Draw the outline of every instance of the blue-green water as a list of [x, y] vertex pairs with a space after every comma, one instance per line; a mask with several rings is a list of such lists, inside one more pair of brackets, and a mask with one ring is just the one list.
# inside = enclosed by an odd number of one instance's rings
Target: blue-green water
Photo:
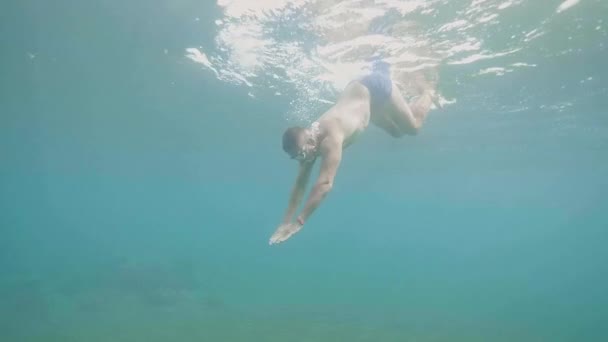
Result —
[[[521, 47], [515, 55], [463, 64], [454, 56], [441, 66], [440, 92], [456, 102], [431, 113], [421, 135], [395, 140], [373, 127], [346, 152], [333, 191], [300, 233], [282, 245], [268, 247], [267, 240], [281, 220], [296, 167], [280, 149], [280, 135], [301, 111], [298, 86], [289, 89], [289, 78], [245, 85], [220, 77], [186, 57], [186, 48], [197, 47], [211, 57], [215, 69], [243, 72], [229, 63], [218, 46], [226, 9], [209, 1], [54, 1], [24, 0], [0, 5], [0, 161], [0, 340], [7, 341], [605, 341], [608, 337], [608, 213], [608, 90], [606, 61], [608, 8], [602, 1], [583, 1], [557, 13], [561, 1], [520, 1], [501, 9], [500, 23], [466, 31], [467, 37], [445, 35], [437, 28], [455, 19], [470, 2], [439, 2], [432, 18], [418, 12], [397, 15], [397, 20], [413, 19], [424, 22], [430, 40], [477, 38], [487, 55]], [[512, 37], [541, 27], [545, 34], [527, 45], [512, 42]], [[313, 118], [329, 106], [321, 102], [309, 107]], [[312, 43], [295, 29], [289, 39]], [[512, 67], [513, 63], [525, 63], [534, 67]]]

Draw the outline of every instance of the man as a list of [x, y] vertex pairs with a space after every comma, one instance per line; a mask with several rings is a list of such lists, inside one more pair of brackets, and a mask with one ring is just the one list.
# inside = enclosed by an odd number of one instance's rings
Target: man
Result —
[[[288, 128], [283, 135], [283, 149], [293, 159], [298, 160], [300, 164], [298, 176], [292, 190], [288, 206], [282, 223], [268, 241], [271, 245], [285, 241], [300, 230], [308, 219], [332, 188], [334, 179], [342, 158], [343, 149], [350, 145], [358, 135], [366, 129], [370, 121], [396, 138], [406, 135], [415, 135], [420, 130], [433, 101], [433, 90], [419, 79], [418, 84], [421, 95], [411, 106], [406, 103], [395, 83], [391, 80], [389, 65], [383, 61], [378, 61], [373, 64], [372, 71], [369, 75], [349, 83], [334, 105], [308, 128], [295, 127]], [[315, 161], [319, 155], [322, 159], [320, 173], [299, 216], [293, 220], [297, 208], [302, 198]]]

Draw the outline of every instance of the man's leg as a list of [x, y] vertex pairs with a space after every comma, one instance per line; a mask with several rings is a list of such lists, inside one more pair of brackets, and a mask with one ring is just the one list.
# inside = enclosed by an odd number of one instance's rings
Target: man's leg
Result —
[[430, 110], [432, 102], [432, 90], [428, 87], [421, 89], [422, 94], [410, 105], [405, 101], [399, 89], [393, 82], [391, 98], [389, 105], [390, 109], [388, 110], [393, 121], [398, 127], [403, 134], [414, 135], [418, 133], [422, 126], [427, 115]]
[[382, 129], [393, 137], [398, 138], [403, 136], [404, 134], [401, 129], [397, 126], [388, 113], [387, 114], [388, 110], [376, 110], [372, 115], [371, 120], [373, 124]]

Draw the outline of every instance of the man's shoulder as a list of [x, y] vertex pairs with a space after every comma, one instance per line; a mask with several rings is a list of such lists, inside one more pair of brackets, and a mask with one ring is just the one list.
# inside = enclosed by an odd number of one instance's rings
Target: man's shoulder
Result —
[[327, 131], [321, 143], [321, 152], [324, 153], [329, 152], [335, 149], [341, 149], [343, 140], [344, 140], [344, 136], [342, 132], [339, 128], [332, 128]]
[[319, 126], [321, 130], [324, 137], [324, 138], [329, 137], [334, 138], [338, 136], [342, 135], [342, 128], [339, 122], [336, 118], [329, 118], [331, 119], [324, 120], [319, 122]]

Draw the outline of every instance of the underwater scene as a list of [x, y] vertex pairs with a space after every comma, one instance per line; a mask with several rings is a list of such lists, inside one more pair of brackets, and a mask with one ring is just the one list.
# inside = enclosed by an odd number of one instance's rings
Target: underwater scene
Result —
[[112, 0], [19, 0], [1, 4], [0, 164], [0, 341], [128, 342], [133, 341], [374, 341], [607, 341], [608, 329], [608, 1], [601, 0]]

